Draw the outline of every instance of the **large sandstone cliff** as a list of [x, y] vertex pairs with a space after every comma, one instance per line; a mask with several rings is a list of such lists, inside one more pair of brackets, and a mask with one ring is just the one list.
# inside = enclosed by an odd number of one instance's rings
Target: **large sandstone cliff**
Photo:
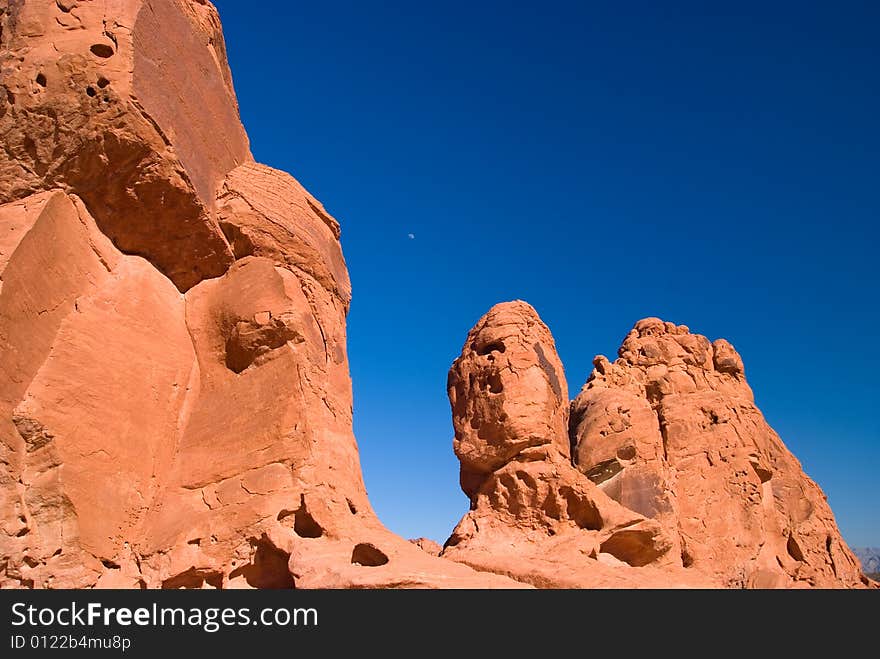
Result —
[[352, 404], [344, 328], [351, 291], [335, 219], [292, 176], [253, 162], [239, 117], [217, 12], [210, 3], [198, 0], [10, 0], [0, 3], [3, 92], [0, 97], [0, 360], [0, 571], [1, 587], [260, 587], [513, 586], [517, 583], [437, 558], [387, 531], [375, 517], [365, 493], [351, 422]]
[[292, 176], [254, 162], [239, 116], [217, 11], [207, 0], [0, 0], [0, 587], [247, 588], [330, 587], [715, 586], [859, 585], [862, 579], [821, 495], [754, 408], [736, 352], [659, 321], [642, 321], [628, 338], [618, 362], [597, 361], [596, 372], [570, 411], [566, 381], [549, 332], [531, 308], [522, 303], [497, 307], [474, 329], [449, 379], [462, 482], [473, 503], [439, 559], [429, 542], [409, 543], [386, 530], [373, 513], [364, 489], [355, 439], [345, 333], [350, 287], [336, 220]]

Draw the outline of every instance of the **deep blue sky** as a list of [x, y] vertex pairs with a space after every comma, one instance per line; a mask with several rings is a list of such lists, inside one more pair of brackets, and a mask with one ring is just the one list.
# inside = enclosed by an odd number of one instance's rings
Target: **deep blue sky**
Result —
[[347, 327], [355, 400], [355, 430], [370, 498], [385, 524], [406, 537], [425, 535], [442, 542], [468, 505], [458, 486], [445, 384], [447, 371], [474, 322], [495, 302], [520, 298], [532, 303], [553, 331], [573, 396], [588, 376], [594, 354], [612, 355], [636, 319], [657, 315], [714, 338], [728, 337], [741, 353], [760, 408], [810, 474], [825, 489], [845, 537], [854, 545], [880, 545], [878, 383], [880, 359], [877, 262], [880, 176], [880, 3], [755, 3], [655, 2], [316, 2], [218, 0], [243, 118], [256, 159], [294, 174], [339, 219], [355, 294]]

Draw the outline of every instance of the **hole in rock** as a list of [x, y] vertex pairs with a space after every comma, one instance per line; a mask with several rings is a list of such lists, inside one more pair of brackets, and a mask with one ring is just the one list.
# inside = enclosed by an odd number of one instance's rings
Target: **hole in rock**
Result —
[[354, 547], [351, 558], [351, 563], [363, 566], [375, 567], [387, 564], [389, 560], [387, 556], [383, 552], [373, 545], [369, 543], [359, 543]]
[[632, 529], [617, 532], [600, 545], [600, 553], [608, 553], [622, 561], [634, 567], [641, 567], [651, 563], [664, 553], [665, 549], [661, 551], [655, 543], [653, 533], [649, 531]]
[[487, 355], [492, 352], [496, 352], [504, 353], [506, 349], [505, 344], [499, 340], [486, 344], [482, 346], [477, 346], [476, 349], [477, 354], [482, 356]]
[[754, 461], [750, 463], [757, 476], [759, 477], [761, 483], [765, 483], [772, 478], [773, 472]]
[[220, 589], [222, 584], [222, 576], [219, 572], [192, 567], [180, 574], [165, 580], [162, 583], [162, 589], [200, 589], [204, 588], [206, 583], [210, 587], [216, 589]]
[[323, 529], [311, 515], [308, 511], [305, 502], [304, 495], [301, 495], [301, 506], [294, 514], [294, 531], [297, 536], [304, 538], [320, 538], [323, 534]]
[[594, 503], [586, 497], [578, 494], [569, 487], [564, 487], [560, 489], [560, 494], [566, 502], [566, 510], [568, 518], [574, 522], [579, 528], [590, 530], [600, 530], [604, 524], [598, 509]]
[[110, 82], [106, 77], [101, 77], [97, 80], [97, 84], [99, 88], [103, 89], [107, 87], [110, 83]]
[[94, 97], [98, 94], [95, 88], [91, 86], [86, 87], [86, 92], [89, 97]]
[[230, 573], [229, 579], [244, 578], [247, 584], [256, 589], [295, 589], [294, 581], [288, 569], [289, 553], [277, 548], [264, 534], [259, 540], [251, 539], [251, 544], [254, 549], [253, 557], [250, 563], [239, 568]]
[[481, 419], [475, 415], [470, 418], [469, 424], [472, 430], [479, 430], [481, 426]]
[[501, 381], [500, 375], [497, 373], [491, 373], [488, 377], [488, 388], [491, 393], [501, 393], [503, 390], [503, 385]]
[[98, 57], [103, 58], [107, 58], [111, 57], [114, 53], [113, 47], [107, 44], [101, 43], [96, 43], [91, 46], [90, 49], [91, 52]]
[[42, 87], [46, 87], [47, 85], [47, 80], [46, 76], [42, 73], [39, 73], [36, 77], [36, 83]]
[[689, 552], [686, 548], [682, 548], [681, 553], [681, 559], [683, 568], [688, 568], [692, 566], [694, 562], [693, 556]]
[[356, 515], [357, 513], [357, 509], [353, 502], [350, 499], [346, 498], [346, 501], [349, 509], [352, 515]]
[[704, 407], [700, 409], [709, 425], [705, 423], [701, 424], [701, 427], [705, 428], [713, 425], [717, 425], [721, 423], [721, 419], [716, 411], [712, 409]]
[[805, 559], [802, 551], [793, 534], [789, 536], [787, 543], [787, 551], [791, 557], [795, 560], [803, 563]]
[[236, 373], [240, 373], [253, 364], [258, 357], [284, 346], [290, 341], [300, 337], [295, 330], [285, 325], [281, 319], [275, 318], [264, 324], [251, 320], [239, 320], [228, 332], [228, 337], [226, 341], [226, 367]]
[[636, 450], [634, 446], [630, 445], [626, 445], [619, 448], [617, 452], [617, 457], [622, 460], [631, 460], [635, 458], [636, 454]]
[[120, 565], [113, 561], [108, 559], [101, 559], [101, 562], [105, 568], [110, 569], [120, 569]]

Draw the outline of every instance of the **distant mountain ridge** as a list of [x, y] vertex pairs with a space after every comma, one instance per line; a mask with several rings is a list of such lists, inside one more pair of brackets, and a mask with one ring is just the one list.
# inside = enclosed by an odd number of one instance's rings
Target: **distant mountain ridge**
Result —
[[880, 573], [880, 547], [869, 547], [865, 548], [851, 548], [862, 564], [863, 571], [867, 574], [875, 574]]

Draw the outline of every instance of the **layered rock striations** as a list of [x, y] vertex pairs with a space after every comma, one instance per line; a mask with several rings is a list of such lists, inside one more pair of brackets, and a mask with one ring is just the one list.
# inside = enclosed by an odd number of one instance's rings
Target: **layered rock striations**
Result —
[[569, 407], [564, 376], [550, 333], [532, 308], [521, 301], [494, 306], [474, 327], [449, 374], [449, 393], [456, 435], [454, 446], [461, 463], [462, 488], [471, 500], [471, 508], [446, 543], [443, 556], [541, 586], [560, 587], [606, 585], [744, 587], [855, 587], [867, 584], [854, 556], [841, 537], [825, 497], [756, 408], [739, 353], [724, 339], [712, 343], [684, 327], [652, 318], [639, 321], [626, 338], [614, 363], [600, 356], [587, 383]]
[[292, 176], [253, 162], [239, 117], [216, 10], [202, 0], [20, 0], [0, 3], [3, 91], [0, 101], [0, 385], [0, 587], [69, 588], [506, 587], [522, 584], [437, 558], [387, 531], [375, 517], [365, 493], [352, 426], [352, 400], [344, 331], [351, 290], [335, 219]]

